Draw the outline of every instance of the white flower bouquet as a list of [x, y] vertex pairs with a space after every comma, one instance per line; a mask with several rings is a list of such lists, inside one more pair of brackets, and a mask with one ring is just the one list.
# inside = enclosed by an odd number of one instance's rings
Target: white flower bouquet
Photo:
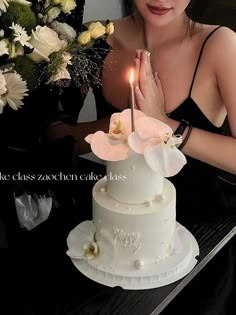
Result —
[[103, 59], [100, 55], [107, 53], [96, 47], [96, 43], [100, 40], [105, 38], [114, 32], [113, 24], [107, 20], [106, 26], [98, 22], [91, 23], [87, 29], [78, 31], [73, 27], [66, 23], [66, 16], [71, 15], [78, 5], [84, 6], [84, 0], [78, 0], [78, 4], [73, 0], [38, 0], [33, 1], [19, 0], [0, 0], [0, 113], [2, 113], [7, 104], [14, 110], [18, 109], [24, 104], [23, 100], [31, 91], [44, 84], [55, 84], [63, 86], [69, 86], [72, 81], [75, 86], [79, 86], [85, 83], [89, 84], [98, 80], [97, 76], [97, 72], [101, 65]]

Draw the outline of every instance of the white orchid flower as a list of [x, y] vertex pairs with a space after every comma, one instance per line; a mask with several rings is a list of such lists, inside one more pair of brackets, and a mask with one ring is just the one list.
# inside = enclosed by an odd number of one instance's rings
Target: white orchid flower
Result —
[[[88, 135], [85, 139], [86, 142], [90, 143], [91, 149], [95, 155], [104, 160], [109, 161], [117, 161], [124, 160], [128, 157], [130, 152], [130, 148], [127, 141], [128, 137], [132, 130], [131, 125], [131, 109], [127, 109], [119, 113], [114, 113], [111, 117], [110, 122], [109, 133], [105, 133], [102, 131], [97, 131], [96, 133]], [[140, 117], [145, 115], [144, 113], [138, 110], [134, 110], [134, 122]]]
[[153, 169], [155, 172], [159, 172], [162, 176], [167, 177], [173, 176], [179, 172], [186, 163], [186, 159], [184, 155], [181, 151], [177, 149], [176, 144], [178, 144], [182, 141], [180, 137], [174, 137], [172, 129], [164, 123], [156, 119], [147, 116], [143, 116], [138, 119], [135, 123], [135, 131], [129, 135], [128, 139], [128, 143], [132, 150], [139, 154], [143, 154], [146, 162], [152, 170]]

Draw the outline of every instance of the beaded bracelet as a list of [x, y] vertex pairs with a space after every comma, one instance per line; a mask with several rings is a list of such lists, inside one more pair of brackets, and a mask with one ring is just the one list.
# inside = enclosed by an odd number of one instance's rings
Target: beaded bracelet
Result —
[[184, 147], [188, 140], [192, 131], [192, 125], [189, 124], [189, 127], [186, 135], [184, 139], [180, 145], [179, 145], [178, 149], [180, 150]]

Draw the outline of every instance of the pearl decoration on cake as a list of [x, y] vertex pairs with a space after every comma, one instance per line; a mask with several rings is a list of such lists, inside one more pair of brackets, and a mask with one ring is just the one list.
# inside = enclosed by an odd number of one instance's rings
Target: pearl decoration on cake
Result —
[[152, 205], [152, 201], [147, 201], [146, 203], [146, 207], [151, 207]]
[[101, 187], [100, 190], [101, 194], [102, 193], [106, 192], [106, 188], [105, 187]]
[[157, 194], [155, 199], [157, 199], [155, 200], [161, 202], [165, 200], [166, 196], [163, 194]]
[[134, 263], [136, 268], [138, 269], [142, 269], [144, 266], [144, 262], [141, 260], [136, 260]]

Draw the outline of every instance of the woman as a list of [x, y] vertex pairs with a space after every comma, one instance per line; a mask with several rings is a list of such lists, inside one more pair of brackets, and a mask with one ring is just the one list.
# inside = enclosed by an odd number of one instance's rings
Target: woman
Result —
[[[147, 114], [161, 120], [171, 126], [173, 130], [182, 133], [183, 140], [182, 151], [188, 158], [188, 163], [176, 178], [171, 179], [177, 187], [186, 192], [182, 201], [182, 194], [177, 195], [185, 209], [191, 205], [193, 210], [183, 216], [182, 220], [190, 219], [201, 207], [202, 200], [209, 200], [209, 216], [219, 208], [219, 201], [216, 195], [216, 179], [218, 168], [236, 174], [236, 127], [235, 123], [236, 113], [234, 85], [236, 74], [236, 37], [234, 32], [226, 27], [196, 23], [189, 19], [185, 11], [194, 2], [187, 0], [152, 0], [146, 1], [140, 0], [128, 1], [134, 9], [132, 14], [124, 18], [114, 21], [115, 31], [103, 45], [107, 48], [112, 47], [112, 52], [107, 55], [101, 73], [102, 85], [95, 86], [93, 90], [96, 99], [98, 120], [92, 122], [80, 123], [76, 127], [60, 124], [51, 129], [50, 135], [58, 137], [67, 134], [72, 134], [77, 141], [77, 153], [84, 153], [90, 151], [90, 147], [84, 140], [85, 136], [98, 130], [107, 130], [110, 116], [113, 112], [123, 110], [129, 106], [129, 74], [131, 67], [135, 67], [138, 79], [135, 85], [136, 106]], [[227, 115], [232, 136], [223, 137], [223, 125]], [[197, 1], [197, 7], [203, 8], [205, 1]], [[69, 102], [65, 96], [63, 102]]]
[[[114, 109], [109, 105], [97, 104], [98, 119], [109, 116], [112, 111], [122, 110], [128, 107], [129, 91], [128, 74], [135, 61], [136, 67], [140, 67], [139, 89], [135, 89], [138, 107], [148, 114], [164, 121], [176, 131], [181, 119], [188, 119], [184, 114], [178, 119], [176, 115], [176, 110], [180, 111], [182, 102], [190, 101], [193, 107], [201, 111], [211, 127], [210, 133], [203, 130], [202, 126], [193, 128], [190, 138], [182, 151], [190, 156], [216, 167], [221, 168], [236, 174], [236, 165], [233, 158], [236, 153], [236, 128], [233, 122], [236, 115], [236, 109], [234, 105], [234, 93], [236, 37], [233, 31], [225, 27], [216, 30], [217, 26], [195, 23], [188, 18], [184, 11], [191, 1], [184, 0], [172, 1], [149, 1], [135, 0], [136, 9], [133, 15], [114, 21], [115, 31], [113, 35], [108, 38], [108, 44], [113, 48], [113, 52], [107, 55], [102, 73], [102, 89], [98, 89], [103, 95], [105, 103], [113, 104]], [[220, 133], [220, 128], [224, 121], [227, 113], [233, 137], [225, 138], [212, 133]], [[74, 135], [80, 140], [92, 129], [96, 130], [102, 128], [99, 122], [86, 123], [89, 129]], [[158, 73], [158, 89], [152, 80], [155, 73]], [[150, 53], [150, 57], [143, 52], [136, 54], [136, 49], [145, 50]], [[94, 88], [96, 99], [101, 102], [100, 96]], [[196, 67], [201, 48], [203, 48], [199, 61], [198, 67]], [[160, 102], [156, 101], [162, 93], [164, 97]], [[203, 47], [204, 40], [211, 35]], [[81, 131], [85, 128], [85, 124], [81, 124]], [[144, 79], [144, 72], [150, 74]], [[153, 100], [150, 100], [151, 94], [153, 94]]]
[[[210, 219], [227, 211], [220, 202], [216, 184], [218, 168], [236, 174], [236, 123], [235, 89], [236, 75], [236, 37], [234, 32], [228, 28], [215, 25], [207, 25], [194, 22], [186, 15], [186, 10], [192, 1], [186, 0], [130, 0], [133, 10], [132, 14], [124, 18], [114, 21], [115, 31], [108, 39], [104, 47], [112, 47], [112, 52], [107, 55], [101, 73], [102, 85], [93, 88], [96, 100], [98, 120], [94, 122], [82, 123], [75, 127], [61, 125], [57, 125], [53, 132], [62, 134], [67, 133], [72, 134], [77, 141], [80, 153], [90, 149], [84, 142], [84, 138], [87, 134], [100, 130], [107, 130], [110, 115], [114, 112], [123, 110], [129, 106], [129, 74], [131, 67], [135, 67], [136, 73], [135, 92], [136, 106], [145, 113], [162, 121], [172, 127], [173, 131], [182, 134], [183, 142], [181, 150], [187, 157], [187, 163], [179, 174], [169, 179], [175, 184], [177, 192], [177, 220], [186, 225]], [[180, 308], [183, 315], [185, 311], [189, 314], [230, 314], [227, 309], [232, 291], [232, 281], [234, 265], [233, 257], [229, 257], [234, 244], [230, 244], [214, 260], [212, 264], [205, 268], [204, 279], [199, 278], [193, 287], [188, 289], [189, 297], [182, 299], [185, 304], [200, 290], [207, 288], [207, 292], [202, 292], [201, 296], [206, 296], [201, 305], [196, 306], [197, 300], [193, 301], [195, 308], [187, 311], [184, 307]], [[227, 116], [232, 136], [222, 136], [224, 121]], [[219, 267], [222, 274], [220, 278], [214, 276], [218, 273]], [[197, 5], [202, 6], [205, 2], [197, 0]], [[204, 202], [204, 210], [201, 210]]]

